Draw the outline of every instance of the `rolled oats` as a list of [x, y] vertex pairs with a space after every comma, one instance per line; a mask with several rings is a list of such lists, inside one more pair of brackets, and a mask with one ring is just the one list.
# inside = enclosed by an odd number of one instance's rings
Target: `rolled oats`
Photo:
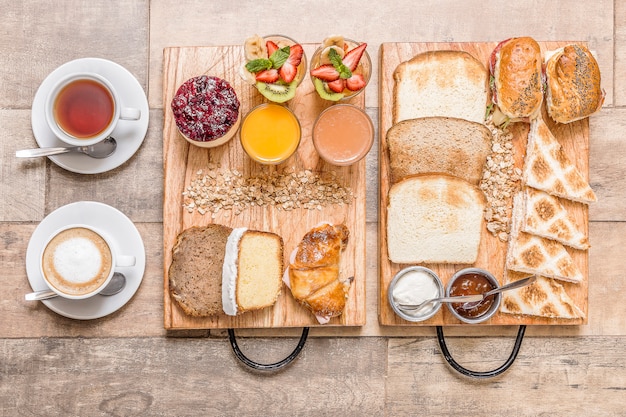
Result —
[[234, 214], [239, 215], [246, 207], [267, 206], [274, 206], [279, 210], [287, 211], [302, 208], [310, 210], [322, 210], [324, 206], [350, 204], [354, 198], [353, 192], [350, 188], [340, 184], [336, 174], [332, 172], [316, 173], [310, 170], [296, 171], [291, 167], [280, 172], [260, 173], [246, 178], [239, 170], [222, 170], [219, 165], [211, 164], [204, 170], [198, 170], [182, 194], [184, 198], [183, 207], [187, 212], [191, 213], [195, 210], [201, 214], [210, 213], [214, 216], [221, 210], [232, 210]]
[[508, 241], [510, 231], [511, 215], [510, 200], [515, 191], [520, 188], [521, 169], [514, 167], [515, 161], [514, 157], [513, 134], [507, 129], [500, 129], [488, 121], [487, 125], [492, 132], [492, 147], [484, 168], [480, 186], [487, 200], [487, 205], [484, 213], [484, 217], [487, 223], [487, 230], [502, 241]]

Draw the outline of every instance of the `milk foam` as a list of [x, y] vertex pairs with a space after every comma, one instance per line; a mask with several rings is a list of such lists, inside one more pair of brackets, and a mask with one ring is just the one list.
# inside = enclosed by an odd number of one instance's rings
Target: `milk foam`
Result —
[[107, 279], [113, 266], [112, 261], [112, 254], [106, 241], [96, 232], [87, 228], [79, 227], [72, 227], [57, 234], [46, 246], [42, 255], [42, 272], [49, 285], [69, 296], [79, 296], [97, 291]]
[[102, 258], [100, 250], [91, 240], [81, 237], [73, 237], [59, 244], [54, 252], [53, 263], [54, 267], [60, 276], [66, 281], [77, 284], [83, 284], [92, 280], [101, 274]]

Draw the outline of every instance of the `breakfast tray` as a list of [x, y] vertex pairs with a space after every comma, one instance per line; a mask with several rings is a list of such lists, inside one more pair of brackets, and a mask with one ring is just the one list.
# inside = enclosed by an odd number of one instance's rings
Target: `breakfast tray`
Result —
[[[392, 125], [393, 89], [394, 84], [393, 73], [397, 65], [422, 52], [434, 50], [462, 50], [471, 54], [482, 62], [487, 69], [489, 57], [497, 43], [493, 42], [481, 43], [385, 43], [381, 45], [380, 56], [380, 96], [379, 144], [380, 190], [379, 223], [380, 272], [379, 279], [379, 322], [383, 325], [424, 326], [467, 325], [454, 318], [444, 305], [434, 317], [422, 322], [409, 322], [402, 319], [395, 314], [388, 302], [387, 287], [398, 271], [407, 266], [390, 262], [387, 256], [387, 246], [386, 223], [388, 196], [390, 186], [389, 155], [387, 149], [386, 132]], [[565, 125], [556, 125], [543, 110], [544, 119], [568, 156], [584, 176], [588, 178], [589, 162], [589, 121], [585, 119]], [[477, 261], [473, 266], [489, 270], [502, 283], [507, 245], [483, 228]], [[564, 288], [579, 308], [587, 315], [588, 309], [588, 251], [568, 250], [585, 278], [580, 284], [563, 283]], [[479, 325], [523, 325], [530, 324], [553, 325], [574, 325], [587, 323], [587, 318], [570, 320], [562, 319], [554, 319], [499, 313]], [[522, 167], [529, 127], [528, 123], [515, 123], [508, 126], [513, 135], [516, 166]], [[588, 207], [581, 204], [562, 201], [567, 209], [574, 217], [578, 223], [584, 225], [584, 230], [588, 233]], [[445, 286], [454, 272], [470, 265], [425, 264], [440, 276]], [[539, 42], [543, 52], [556, 49], [572, 42]]]
[[[298, 304], [284, 285], [277, 301], [273, 307], [232, 317], [222, 314], [213, 317], [199, 318], [187, 316], [170, 295], [168, 269], [172, 259], [172, 248], [179, 233], [192, 226], [204, 226], [210, 223], [274, 232], [283, 237], [285, 252], [284, 260], [287, 265], [289, 255], [309, 229], [324, 221], [335, 223], [345, 222], [350, 232], [349, 242], [342, 256], [341, 275], [354, 276], [344, 313], [324, 326], [362, 326], [365, 322], [365, 159], [349, 167], [335, 167], [320, 160], [313, 146], [311, 138], [312, 126], [318, 114], [331, 104], [319, 98], [307, 73], [295, 96], [287, 105], [297, 116], [301, 124], [302, 138], [296, 154], [279, 166], [263, 166], [249, 159], [240, 145], [239, 133], [228, 143], [219, 147], [207, 149], [190, 145], [178, 134], [170, 106], [171, 101], [181, 83], [192, 77], [205, 74], [223, 78], [233, 86], [241, 103], [240, 111], [243, 116], [255, 106], [265, 101], [255, 87], [245, 83], [238, 74], [244, 60], [243, 46], [218, 46], [213, 47], [172, 47], [164, 49], [163, 88], [164, 123], [163, 132], [164, 181], [163, 219], [164, 297], [164, 328], [169, 329], [216, 329], [302, 327], [310, 327], [319, 325], [313, 314]], [[286, 210], [279, 206], [247, 207], [241, 210], [220, 210], [214, 213], [201, 214], [196, 210], [189, 212], [185, 207], [184, 192], [199, 172], [219, 174], [225, 172], [245, 178], [282, 173], [285, 168], [297, 174], [309, 171], [327, 177], [334, 173], [339, 184], [350, 188], [355, 197], [350, 204], [329, 204], [310, 209]], [[363, 109], [365, 94], [361, 93], [349, 102]], [[303, 45], [307, 58], [312, 56], [316, 45]]]

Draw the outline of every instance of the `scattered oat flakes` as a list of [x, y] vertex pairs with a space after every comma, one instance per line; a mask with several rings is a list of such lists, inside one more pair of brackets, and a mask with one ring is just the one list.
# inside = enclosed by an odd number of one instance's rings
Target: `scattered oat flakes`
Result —
[[211, 164], [205, 169], [198, 170], [183, 193], [184, 200], [183, 208], [191, 214], [195, 209], [199, 214], [211, 213], [213, 218], [221, 210], [232, 210], [237, 215], [241, 213], [244, 208], [260, 206], [274, 206], [279, 210], [293, 210], [297, 208], [302, 208], [312, 210], [320, 210], [327, 205], [337, 205], [350, 204], [354, 198], [352, 190], [341, 185], [338, 180], [335, 172], [316, 173], [309, 170], [297, 171], [288, 168], [280, 172], [262, 173], [246, 178], [239, 170], [221, 170], [219, 165]]
[[502, 241], [508, 241], [510, 231], [511, 215], [511, 197], [520, 186], [520, 182], [522, 171], [514, 166], [514, 147], [512, 141], [514, 135], [507, 129], [501, 129], [495, 126], [490, 121], [486, 124], [492, 132], [492, 153], [488, 155], [480, 185], [487, 199], [487, 206], [484, 213], [488, 231]]

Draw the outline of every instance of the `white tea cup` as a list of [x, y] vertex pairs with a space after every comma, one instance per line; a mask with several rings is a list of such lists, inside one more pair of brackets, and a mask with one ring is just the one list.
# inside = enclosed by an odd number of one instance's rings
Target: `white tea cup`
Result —
[[142, 112], [138, 109], [123, 107], [118, 94], [110, 81], [96, 73], [84, 72], [70, 74], [59, 80], [51, 89], [45, 101], [45, 115], [48, 126], [59, 139], [72, 146], [88, 146], [99, 142], [111, 135], [119, 120], [139, 120]]
[[135, 266], [136, 260], [135, 256], [118, 255], [115, 251], [111, 241], [104, 233], [90, 226], [82, 224], [72, 224], [64, 227], [54, 232], [44, 244], [40, 257], [40, 268], [42, 276], [47, 285], [59, 296], [70, 299], [84, 299], [98, 294], [110, 281], [117, 267]]

